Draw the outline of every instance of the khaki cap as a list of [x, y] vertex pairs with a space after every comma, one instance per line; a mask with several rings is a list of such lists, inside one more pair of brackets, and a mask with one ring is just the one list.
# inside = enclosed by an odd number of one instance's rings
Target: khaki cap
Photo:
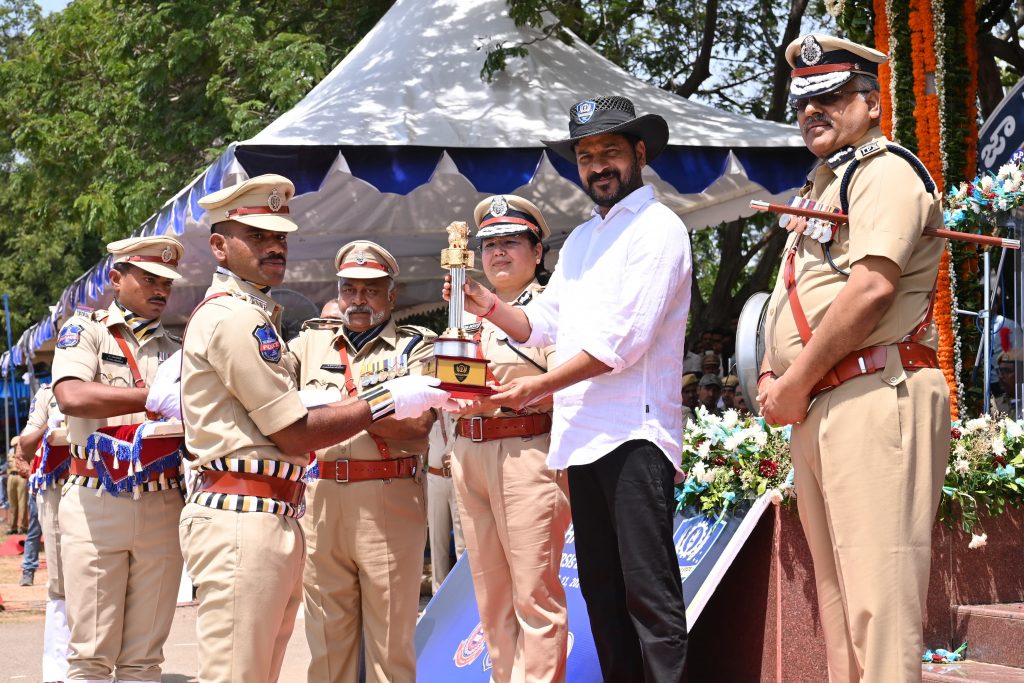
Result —
[[691, 373], [683, 374], [682, 387], [685, 388], [692, 385], [697, 384], [699, 380], [695, 374]]
[[293, 232], [299, 227], [290, 216], [288, 204], [294, 193], [294, 184], [285, 177], [275, 174], [264, 174], [225, 188], [199, 199], [199, 205], [210, 213], [211, 226], [218, 223], [232, 220], [264, 230], [279, 232]]
[[396, 278], [399, 273], [399, 266], [394, 257], [385, 249], [374, 242], [363, 240], [357, 240], [348, 243], [341, 247], [336, 254], [335, 262], [338, 277], [358, 279], [374, 279], [384, 277]]
[[136, 237], [115, 241], [107, 245], [107, 251], [114, 256], [113, 263], [129, 263], [157, 276], [173, 279], [182, 277], [176, 268], [184, 255], [184, 247], [177, 239], [167, 236], [151, 236], [149, 237]]
[[736, 387], [739, 383], [738, 377], [734, 375], [727, 375], [723, 380], [723, 387]]
[[812, 97], [838, 89], [858, 74], [878, 78], [878, 65], [886, 62], [889, 58], [880, 51], [843, 39], [823, 34], [810, 34], [796, 39], [788, 45], [785, 53], [787, 61], [792, 68], [789, 98], [793, 100]]
[[479, 229], [475, 237], [480, 240], [496, 236], [516, 234], [527, 232], [532, 233], [540, 242], [550, 237], [550, 230], [542, 213], [532, 202], [515, 195], [506, 194], [491, 196], [478, 203], [474, 211], [474, 219]]

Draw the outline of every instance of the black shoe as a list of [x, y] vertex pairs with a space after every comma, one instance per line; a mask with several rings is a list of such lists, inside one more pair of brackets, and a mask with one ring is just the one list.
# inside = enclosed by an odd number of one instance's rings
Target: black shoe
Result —
[[28, 570], [23, 571], [19, 585], [23, 587], [28, 586], [32, 586], [34, 581], [34, 571]]

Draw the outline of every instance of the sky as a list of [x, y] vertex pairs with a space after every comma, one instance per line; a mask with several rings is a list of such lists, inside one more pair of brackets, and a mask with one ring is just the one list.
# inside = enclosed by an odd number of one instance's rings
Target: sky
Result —
[[44, 14], [48, 14], [52, 12], [61, 10], [68, 5], [70, 0], [36, 0], [37, 4], [42, 8]]

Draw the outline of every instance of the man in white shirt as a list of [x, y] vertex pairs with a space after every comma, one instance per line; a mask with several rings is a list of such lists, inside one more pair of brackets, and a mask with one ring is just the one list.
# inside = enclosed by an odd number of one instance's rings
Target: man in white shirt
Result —
[[653, 187], [642, 185], [641, 168], [663, 150], [668, 141], [668, 125], [660, 115], [636, 116], [631, 102], [622, 96], [583, 100], [570, 108], [569, 139], [545, 142], [552, 150], [577, 164], [582, 185], [596, 204], [590, 219], [572, 232], [561, 251], [558, 266], [545, 291], [524, 307], [509, 306], [476, 282], [467, 282], [465, 304], [467, 311], [488, 319], [515, 340], [530, 346], [556, 344], [557, 366], [545, 374], [518, 378], [506, 384], [489, 401], [516, 410], [554, 393], [554, 410], [548, 466], [568, 471], [580, 580], [605, 681], [681, 681], [687, 642], [685, 611], [678, 562], [672, 538], [675, 503], [673, 483], [681, 458], [682, 349], [690, 298], [691, 262], [688, 232], [679, 218], [654, 198]]

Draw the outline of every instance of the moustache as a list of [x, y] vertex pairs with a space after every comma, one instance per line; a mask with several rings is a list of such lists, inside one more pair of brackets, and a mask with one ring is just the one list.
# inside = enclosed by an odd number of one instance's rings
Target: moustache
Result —
[[151, 303], [157, 303], [166, 304], [168, 300], [164, 297], [160, 296], [156, 296], [148, 299], [147, 301]]
[[279, 254], [272, 254], [260, 259], [259, 263], [262, 265], [268, 263], [278, 263], [285, 264], [286, 260], [284, 256]]
[[359, 305], [355, 305], [347, 308], [345, 312], [347, 314], [358, 314], [360, 313], [372, 315], [374, 313], [373, 309], [369, 306]]
[[615, 178], [621, 182], [621, 177], [618, 171], [613, 169], [611, 169], [602, 173], [593, 173], [588, 176], [588, 183], [592, 184], [601, 180]]
[[806, 119], [803, 126], [803, 130], [806, 131], [810, 126], [818, 123], [822, 123], [830, 126], [833, 125], [832, 119], [822, 112], [816, 112]]

